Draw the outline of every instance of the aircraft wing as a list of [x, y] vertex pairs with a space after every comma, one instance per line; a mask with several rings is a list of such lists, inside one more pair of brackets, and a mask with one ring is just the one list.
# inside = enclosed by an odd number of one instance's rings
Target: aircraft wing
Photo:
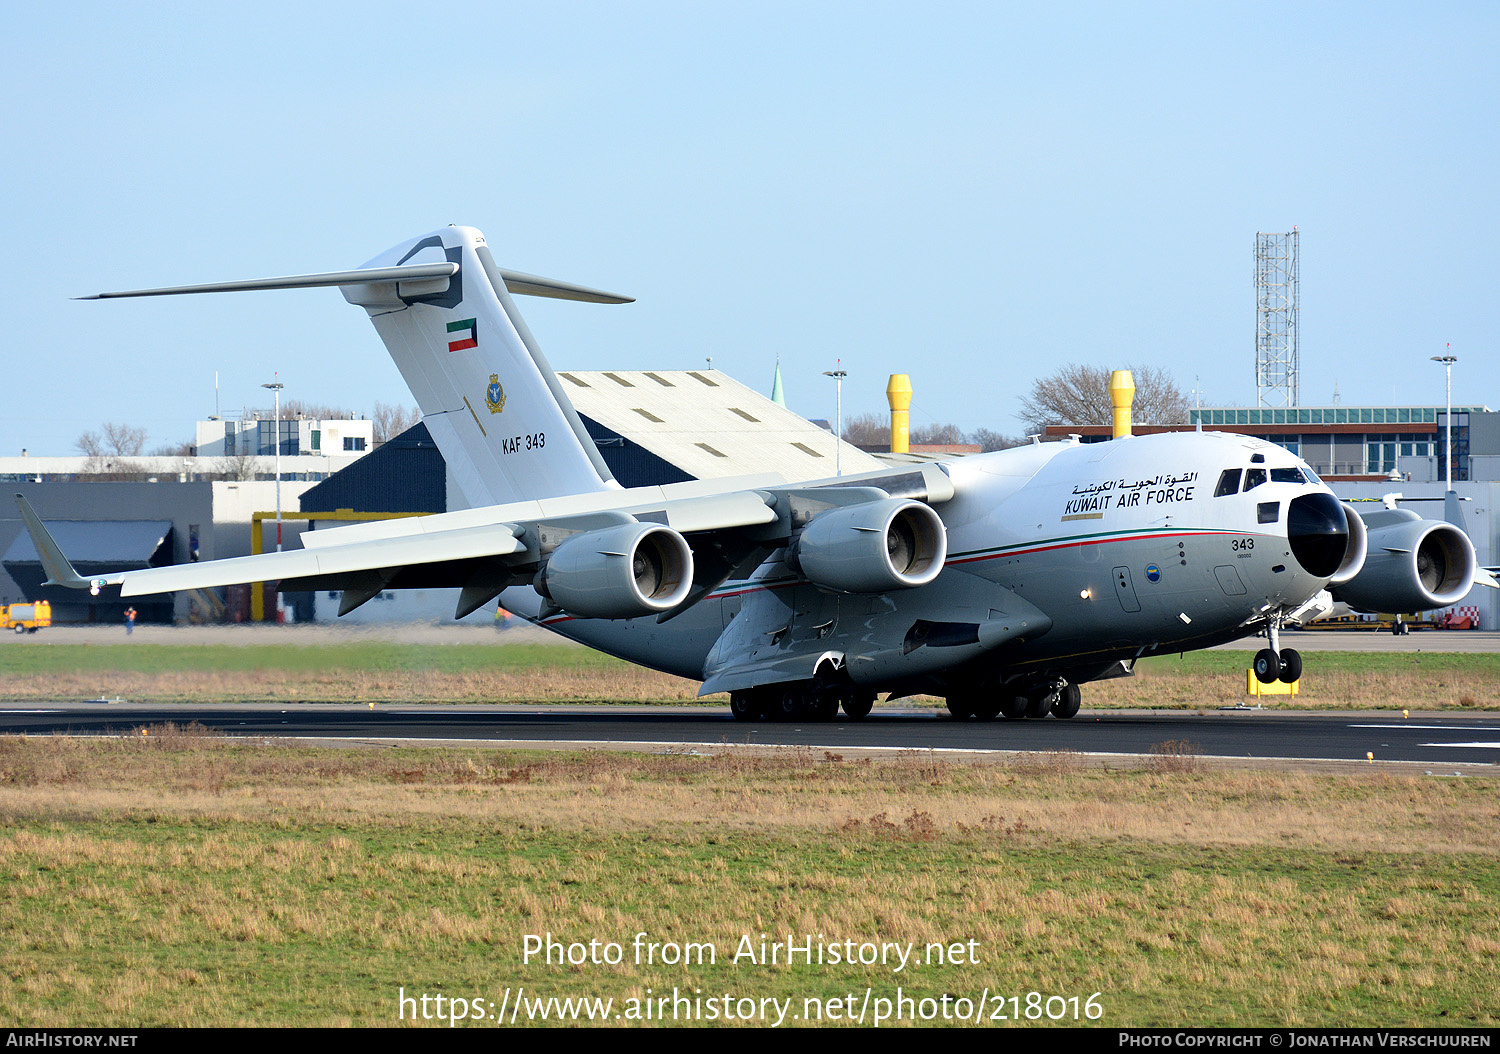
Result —
[[85, 577], [76, 572], [24, 496], [16, 495], [17, 504], [52, 584], [97, 592], [117, 585], [124, 597], [259, 581], [280, 581], [284, 587], [343, 590], [342, 615], [391, 587], [460, 586], [459, 618], [513, 585], [535, 583], [557, 608], [582, 617], [626, 618], [655, 613], [665, 617], [694, 603], [751, 556], [769, 551], [807, 517], [828, 508], [913, 498], [935, 502], [952, 497], [953, 485], [939, 468], [926, 466], [892, 474], [874, 473], [790, 486], [776, 476], [690, 482], [668, 486], [594, 492], [427, 516], [362, 523], [303, 534], [302, 549]]

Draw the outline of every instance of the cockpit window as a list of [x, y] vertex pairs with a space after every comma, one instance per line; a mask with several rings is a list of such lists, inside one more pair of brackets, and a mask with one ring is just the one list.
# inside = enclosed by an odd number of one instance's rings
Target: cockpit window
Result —
[[1296, 467], [1287, 467], [1283, 468], [1271, 468], [1270, 473], [1271, 482], [1305, 484], [1307, 480], [1301, 470]]
[[1262, 484], [1266, 483], [1267, 479], [1266, 470], [1262, 468], [1254, 468], [1246, 471], [1244, 483], [1243, 492], [1247, 492]]
[[1215, 496], [1231, 495], [1238, 492], [1242, 470], [1238, 468], [1224, 470], [1217, 485]]

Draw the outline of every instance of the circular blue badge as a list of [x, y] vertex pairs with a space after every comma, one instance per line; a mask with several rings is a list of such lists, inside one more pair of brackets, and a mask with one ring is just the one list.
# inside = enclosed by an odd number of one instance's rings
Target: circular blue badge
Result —
[[1159, 581], [1161, 575], [1160, 568], [1154, 564], [1146, 566], [1145, 572], [1147, 579], [1153, 583]]

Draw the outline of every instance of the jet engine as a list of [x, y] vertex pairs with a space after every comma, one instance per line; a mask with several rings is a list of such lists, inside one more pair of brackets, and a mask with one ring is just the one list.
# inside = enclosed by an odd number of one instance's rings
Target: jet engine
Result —
[[805, 527], [794, 547], [793, 559], [796, 567], [814, 584], [828, 590], [850, 593], [875, 593], [917, 587], [931, 582], [941, 572], [946, 556], [946, 529], [939, 515], [927, 504], [907, 499], [892, 498], [836, 508], [816, 515]]
[[684, 536], [667, 527], [650, 523], [629, 523], [570, 536], [555, 548], [534, 582], [539, 593], [572, 614], [584, 617], [612, 619], [632, 618], [671, 610], [686, 599], [692, 583], [694, 558]]
[[1358, 575], [1368, 557], [1369, 549], [1368, 533], [1363, 520], [1351, 506], [1344, 504], [1342, 508], [1345, 515], [1348, 534], [1348, 541], [1343, 561], [1330, 580], [1330, 586], [1336, 586], [1349, 581]]
[[1471, 541], [1461, 529], [1446, 522], [1413, 519], [1369, 529], [1367, 535], [1368, 552], [1361, 570], [1349, 580], [1333, 585], [1334, 596], [1358, 611], [1408, 613], [1449, 606], [1459, 601], [1470, 590], [1477, 561]]

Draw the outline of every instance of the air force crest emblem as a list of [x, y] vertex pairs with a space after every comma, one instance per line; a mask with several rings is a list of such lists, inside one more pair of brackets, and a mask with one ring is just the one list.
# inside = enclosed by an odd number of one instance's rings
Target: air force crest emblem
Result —
[[506, 399], [503, 387], [500, 383], [497, 374], [491, 374], [490, 382], [486, 391], [486, 404], [492, 414], [497, 414], [503, 411]]

